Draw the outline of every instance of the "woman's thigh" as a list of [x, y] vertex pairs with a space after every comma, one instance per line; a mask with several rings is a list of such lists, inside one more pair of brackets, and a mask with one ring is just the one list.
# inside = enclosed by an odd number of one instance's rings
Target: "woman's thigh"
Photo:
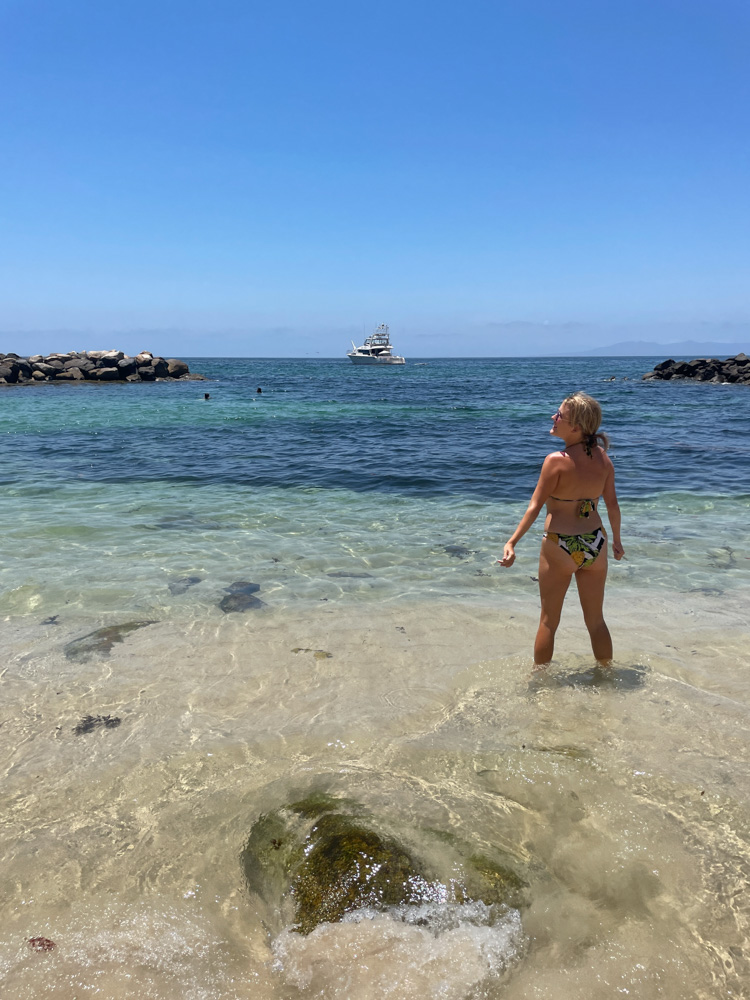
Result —
[[594, 561], [587, 567], [580, 569], [576, 574], [576, 580], [580, 603], [585, 619], [596, 619], [602, 617], [604, 592], [608, 569], [606, 546]]
[[545, 538], [542, 542], [539, 564], [539, 589], [543, 615], [547, 615], [551, 618], [558, 618], [572, 577], [577, 568], [570, 555], [551, 539]]

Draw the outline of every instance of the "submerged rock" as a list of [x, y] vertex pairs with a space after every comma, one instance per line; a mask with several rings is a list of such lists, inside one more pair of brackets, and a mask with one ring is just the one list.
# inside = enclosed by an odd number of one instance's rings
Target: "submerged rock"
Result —
[[123, 642], [125, 636], [131, 632], [154, 623], [153, 619], [142, 621], [133, 621], [117, 625], [106, 626], [85, 635], [68, 643], [64, 647], [64, 653], [67, 658], [76, 661], [85, 662], [98, 655], [102, 657], [108, 656], [115, 643]]
[[220, 609], [226, 613], [237, 612], [253, 609], [259, 609], [266, 606], [264, 602], [253, 595], [260, 590], [260, 584], [248, 581], [235, 581], [225, 588], [227, 595], [219, 603]]
[[355, 572], [336, 571], [327, 573], [327, 576], [333, 578], [369, 579], [372, 578], [372, 574], [364, 572]]
[[175, 530], [179, 531], [184, 530], [198, 531], [205, 530], [221, 530], [220, 523], [202, 520], [194, 514], [188, 512], [183, 514], [169, 515], [164, 516], [158, 521], [152, 524], [143, 525], [150, 530]]
[[466, 546], [454, 544], [450, 544], [448, 545], [443, 545], [442, 547], [446, 553], [455, 558], [467, 558], [472, 554], [472, 550], [468, 549]]
[[264, 602], [258, 598], [250, 594], [241, 592], [227, 594], [220, 602], [219, 606], [222, 611], [226, 613], [237, 612], [253, 609], [259, 609], [266, 606]]
[[226, 592], [232, 594], [236, 593], [253, 594], [258, 592], [261, 588], [259, 584], [247, 581], [237, 581], [224, 588]]
[[168, 588], [171, 594], [176, 596], [184, 593], [191, 587], [202, 581], [202, 578], [197, 576], [186, 576], [174, 580], [168, 583]]
[[[348, 913], [362, 909], [382, 911], [396, 907], [416, 907], [427, 903], [462, 903], [474, 900], [490, 905], [519, 905], [525, 882], [511, 869], [483, 855], [477, 855], [451, 835], [436, 836], [434, 831], [421, 831], [425, 839], [441, 840], [439, 855], [446, 869], [442, 874], [393, 835], [381, 829], [352, 802], [318, 793], [259, 819], [253, 828], [241, 858], [248, 886], [277, 911], [284, 898], [294, 906], [294, 929], [306, 936], [321, 923], [341, 921]], [[454, 850], [446, 850], [446, 839]]]

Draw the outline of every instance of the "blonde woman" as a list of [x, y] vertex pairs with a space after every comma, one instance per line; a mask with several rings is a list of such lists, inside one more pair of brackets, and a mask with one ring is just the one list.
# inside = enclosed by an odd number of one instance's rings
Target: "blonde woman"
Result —
[[564, 448], [547, 456], [526, 512], [505, 546], [500, 565], [510, 568], [515, 560], [515, 547], [534, 522], [545, 503], [547, 512], [539, 562], [539, 584], [541, 603], [541, 617], [534, 648], [535, 665], [544, 665], [551, 661], [563, 604], [571, 579], [575, 576], [579, 598], [595, 658], [604, 666], [612, 660], [612, 640], [603, 616], [603, 601], [607, 570], [607, 539], [597, 507], [601, 497], [605, 502], [612, 533], [612, 551], [616, 560], [623, 559], [624, 551], [620, 538], [621, 518], [615, 488], [614, 466], [607, 454], [608, 438], [598, 431], [601, 421], [601, 407], [597, 401], [585, 393], [577, 392], [567, 397], [553, 416], [550, 434], [563, 440]]

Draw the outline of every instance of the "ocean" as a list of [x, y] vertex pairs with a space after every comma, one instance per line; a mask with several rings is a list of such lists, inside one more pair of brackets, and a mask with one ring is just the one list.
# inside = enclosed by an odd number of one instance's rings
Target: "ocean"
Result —
[[[605, 998], [619, 993], [679, 999], [744, 996], [750, 909], [743, 889], [750, 877], [747, 666], [750, 553], [741, 526], [750, 505], [750, 391], [746, 386], [641, 380], [659, 358], [421, 359], [381, 371], [352, 366], [346, 359], [186, 359], [207, 382], [11, 386], [0, 391], [4, 517], [0, 585], [3, 696], [0, 714], [2, 909], [0, 983], [7, 996], [291, 1000], [298, 997]], [[428, 830], [510, 858], [528, 888], [512, 925], [445, 891], [420, 922], [374, 911], [300, 936], [287, 918], [288, 893], [269, 903], [242, 873], [241, 852], [255, 823], [303, 795], [322, 792], [356, 806], [426, 854]], [[616, 659], [609, 673], [595, 669], [574, 592], [567, 598], [554, 664], [540, 676], [531, 669], [531, 650], [538, 613], [536, 568], [542, 520], [523, 538], [510, 571], [494, 563], [528, 503], [544, 456], [560, 443], [549, 435], [551, 413], [576, 388], [600, 399], [616, 471], [626, 559], [610, 565], [606, 607]], [[37, 952], [27, 942], [42, 936], [56, 948]], [[108, 627], [110, 642], [78, 641]], [[439, 884], [451, 885], [447, 855]]]

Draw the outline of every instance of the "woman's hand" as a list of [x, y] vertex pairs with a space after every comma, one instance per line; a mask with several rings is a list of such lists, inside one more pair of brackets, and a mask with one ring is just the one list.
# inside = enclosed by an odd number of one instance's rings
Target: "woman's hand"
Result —
[[514, 546], [509, 542], [507, 542], [504, 547], [503, 555], [502, 559], [498, 560], [501, 566], [508, 567], [512, 566], [512, 565], [515, 560], [515, 555]]
[[620, 561], [624, 556], [624, 549], [621, 543], [617, 542], [613, 542], [612, 550], [615, 560]]

